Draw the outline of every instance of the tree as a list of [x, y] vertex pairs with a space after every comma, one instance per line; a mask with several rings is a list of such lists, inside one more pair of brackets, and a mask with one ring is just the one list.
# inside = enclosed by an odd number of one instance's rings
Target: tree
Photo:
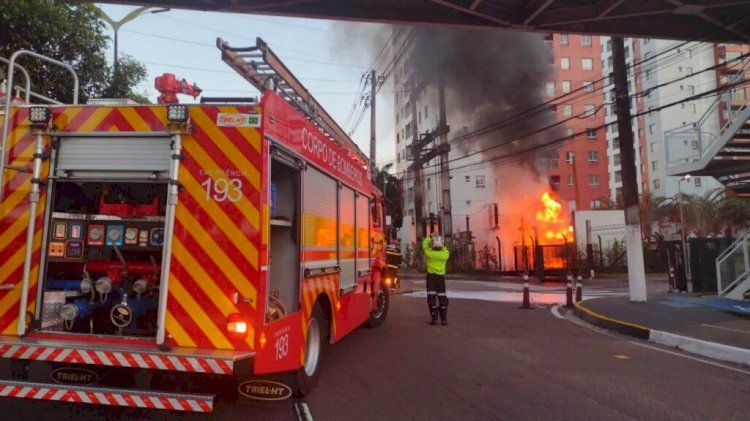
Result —
[[[109, 38], [104, 33], [105, 28], [93, 4], [65, 2], [49, 0], [0, 0], [0, 56], [8, 58], [18, 49], [26, 49], [72, 65], [80, 80], [80, 102], [85, 102], [88, 98], [105, 96], [107, 92], [116, 93], [120, 96], [133, 96], [132, 88], [145, 79], [145, 67], [131, 58], [119, 76], [115, 74], [104, 58]], [[66, 70], [37, 59], [26, 56], [19, 61], [30, 73], [32, 80], [32, 89], [36, 92], [66, 103], [72, 102], [73, 97], [71, 77]]]

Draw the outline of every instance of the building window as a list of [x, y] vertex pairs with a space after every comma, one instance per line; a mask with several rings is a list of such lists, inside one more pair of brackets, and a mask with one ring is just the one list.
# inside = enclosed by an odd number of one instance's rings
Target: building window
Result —
[[566, 163], [571, 164], [574, 162], [574, 153], [573, 151], [569, 151], [567, 152], [566, 153]]
[[695, 187], [700, 187], [702, 186], [702, 182], [700, 177], [695, 177], [693, 178]]
[[567, 117], [571, 117], [573, 112], [572, 111], [572, 105], [568, 104], [565, 104], [563, 107], [563, 115]]
[[556, 95], [555, 86], [555, 82], [553, 81], [548, 81], [546, 84], [546, 96], [549, 97], [553, 97]]
[[573, 128], [568, 127], [568, 128], [565, 129], [565, 135], [568, 137], [572, 137], [573, 135]]
[[477, 175], [475, 179], [475, 187], [478, 188], [485, 188], [485, 176], [483, 175]]
[[592, 37], [589, 35], [582, 35], [581, 38], [581, 45], [584, 46], [591, 46], [592, 44]]
[[645, 164], [641, 163], [640, 166], [640, 172], [643, 174], [647, 173], [646, 172], [646, 168]]
[[613, 40], [609, 39], [606, 44], [606, 50], [607, 52], [611, 51], [612, 47], [612, 41]]
[[660, 180], [658, 179], [654, 179], [653, 181], [653, 185], [654, 189], [660, 189]]
[[401, 152], [397, 153], [397, 163], [400, 163], [401, 159], [400, 160], [401, 154], [399, 153]]
[[569, 200], [568, 202], [568, 206], [571, 211], [575, 211], [576, 209], [576, 201], [574, 200]]
[[650, 124], [648, 128], [648, 133], [650, 134], [654, 134], [655, 130], [655, 124]]
[[431, 189], [431, 178], [427, 178], [426, 181], [427, 190], [430, 191]]
[[428, 105], [425, 105], [424, 110], [424, 118], [427, 119], [429, 117], [428, 112]]
[[584, 117], [587, 117], [595, 115], [596, 111], [596, 107], [594, 105], [588, 104], [584, 106]]
[[622, 174], [621, 170], [619, 170], [615, 172], [614, 178], [615, 182], [622, 182]]
[[571, 82], [568, 80], [563, 80], [561, 86], [563, 94], [564, 93], [569, 93], [571, 90]]
[[561, 69], [566, 70], [568, 70], [570, 67], [570, 61], [569, 57], [561, 57]]
[[560, 45], [569, 45], [569, 39], [568, 34], [560, 34]]
[[598, 175], [589, 175], [589, 185], [592, 186], [599, 186], [600, 184], [600, 176]]
[[568, 175], [567, 178], [567, 185], [570, 186], [574, 186], [575, 184], [575, 180], [573, 175]]
[[594, 91], [594, 83], [590, 81], [584, 81], [582, 85], [584, 89], [585, 92], [589, 93]]
[[397, 144], [400, 143], [400, 133], [397, 133]]
[[650, 145], [650, 150], [652, 153], [656, 153], [658, 150], [658, 143], [656, 142], [652, 142]]
[[597, 199], [590, 201], [590, 207], [593, 209], [600, 209], [601, 207], [601, 201]]
[[582, 69], [585, 70], [592, 70], [593, 68], [593, 59], [591, 58], [582, 58]]
[[586, 129], [586, 138], [591, 139], [596, 139], [596, 129]]
[[590, 163], [598, 163], [599, 161], [599, 152], [597, 151], [588, 151], [587, 156], [589, 164]]
[[621, 156], [618, 152], [618, 154], [615, 154], [613, 158], [614, 165], [617, 166], [621, 165]]
[[550, 184], [553, 190], [559, 190], [560, 184], [560, 176], [550, 176]]
[[470, 182], [471, 178], [470, 176], [465, 176], [465, 182]]

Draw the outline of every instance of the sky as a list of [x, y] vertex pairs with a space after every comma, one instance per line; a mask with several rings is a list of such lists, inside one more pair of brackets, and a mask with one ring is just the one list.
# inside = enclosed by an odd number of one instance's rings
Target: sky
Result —
[[[345, 124], [354, 104], [360, 101], [358, 94], [362, 77], [371, 67], [390, 37], [390, 29], [382, 25], [365, 23], [347, 23], [325, 20], [178, 10], [172, 10], [162, 13], [146, 13], [123, 25], [119, 31], [118, 46], [120, 56], [128, 55], [147, 66], [148, 78], [135, 89], [147, 95], [154, 103], [159, 94], [153, 87], [155, 77], [165, 73], [173, 73], [180, 79], [196, 84], [203, 90], [203, 96], [259, 96], [258, 92], [221, 60], [221, 53], [216, 47], [216, 38], [220, 37], [235, 47], [254, 46], [257, 37], [262, 38], [329, 113], [348, 132], [352, 124]], [[392, 88], [386, 83], [377, 96], [377, 137], [376, 162], [379, 167], [395, 159], [395, 137]], [[351, 137], [363, 151], [369, 156], [370, 118], [369, 110]], [[111, 19], [118, 21], [135, 8], [130, 6], [98, 5]], [[179, 98], [182, 103], [198, 102], [182, 94]], [[113, 47], [111, 41], [107, 60], [113, 61]], [[114, 33], [108, 25], [105, 33], [112, 38]]]

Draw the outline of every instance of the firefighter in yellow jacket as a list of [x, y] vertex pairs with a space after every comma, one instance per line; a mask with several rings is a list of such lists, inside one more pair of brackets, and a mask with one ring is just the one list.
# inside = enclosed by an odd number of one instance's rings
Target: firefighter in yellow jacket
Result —
[[448, 249], [444, 245], [442, 236], [434, 234], [428, 237], [425, 237], [422, 243], [422, 247], [427, 268], [427, 276], [426, 280], [427, 298], [431, 319], [430, 324], [435, 325], [439, 314], [442, 325], [447, 325], [447, 314], [448, 298], [446, 294], [445, 278], [446, 266], [450, 254]]

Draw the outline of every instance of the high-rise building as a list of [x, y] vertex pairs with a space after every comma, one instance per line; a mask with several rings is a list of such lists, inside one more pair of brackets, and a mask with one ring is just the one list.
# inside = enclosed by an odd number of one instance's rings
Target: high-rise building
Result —
[[553, 34], [548, 41], [554, 64], [554, 80], [547, 82], [546, 99], [555, 104], [557, 121], [562, 123], [563, 136], [568, 138], [557, 150], [557, 156], [550, 161], [548, 172], [551, 186], [556, 190], [558, 196], [569, 211], [596, 209], [602, 206], [601, 200], [608, 196], [607, 157], [606, 152], [605, 129], [601, 128], [605, 120], [605, 110], [603, 106], [600, 53], [598, 36], [566, 34]]

